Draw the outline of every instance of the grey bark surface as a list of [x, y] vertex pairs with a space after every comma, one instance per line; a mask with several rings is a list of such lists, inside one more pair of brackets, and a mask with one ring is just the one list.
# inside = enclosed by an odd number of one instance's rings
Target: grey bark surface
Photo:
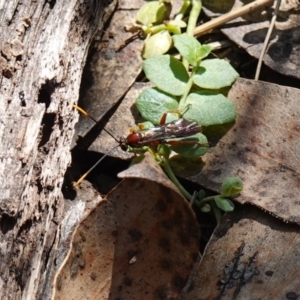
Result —
[[109, 15], [109, 11], [116, 3], [108, 0], [72, 0], [64, 1], [0, 0], [0, 141], [0, 299], [48, 299], [53, 277], [56, 267], [55, 262], [56, 250], [59, 244], [60, 226], [64, 204], [61, 189], [65, 172], [71, 158], [69, 151], [77, 116], [71, 106], [78, 100], [81, 77], [89, 46], [96, 31], [103, 26], [104, 19]]

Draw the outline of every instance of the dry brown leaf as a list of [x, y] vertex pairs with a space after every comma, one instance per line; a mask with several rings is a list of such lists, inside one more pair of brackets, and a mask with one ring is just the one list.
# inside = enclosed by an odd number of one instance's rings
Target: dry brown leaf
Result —
[[189, 178], [214, 191], [219, 191], [223, 179], [227, 176], [238, 176], [243, 180], [244, 188], [241, 195], [236, 200], [242, 203], [250, 202], [279, 217], [288, 221], [300, 223], [300, 207], [299, 196], [300, 180], [299, 176], [300, 160], [300, 113], [297, 101], [300, 97], [300, 90], [263, 82], [257, 82], [239, 78], [233, 86], [228, 96], [235, 104], [238, 114], [236, 124], [204, 158], [205, 166], [199, 174]]
[[[298, 12], [299, 8], [299, 1], [282, 1], [281, 8], [273, 31], [270, 40], [264, 59], [264, 63], [274, 70], [280, 73], [298, 78], [300, 78], [299, 63], [300, 59], [299, 50], [299, 29], [300, 17]], [[250, 14], [241, 17], [232, 21], [228, 24], [223, 24], [221, 31], [225, 34], [238, 45], [242, 47], [251, 55], [257, 58], [260, 56], [265, 38], [268, 30], [274, 9], [274, 6], [266, 9], [261, 9]], [[209, 1], [209, 9], [205, 10], [210, 17], [217, 16], [220, 12], [224, 13], [231, 9], [236, 9], [244, 5], [244, 1], [236, 0], [233, 5], [226, 0], [222, 1]]]
[[144, 157], [143, 158], [142, 163], [133, 164], [130, 168], [118, 174], [118, 177], [123, 178], [130, 178], [149, 179], [156, 182], [158, 184], [168, 187], [177, 191], [177, 189], [174, 184], [170, 181], [166, 174], [164, 173], [159, 165], [153, 158], [149, 153], [145, 153]]
[[[167, 178], [160, 168], [154, 167], [155, 161], [147, 159], [142, 165], [143, 179], [135, 178], [126, 178], [107, 196], [106, 200], [100, 203], [79, 225], [74, 235], [71, 250], [65, 262], [56, 276], [54, 294], [53, 299], [144, 299], [175, 299], [185, 284], [198, 254], [199, 238], [199, 228], [194, 214], [190, 206], [170, 182], [165, 185], [156, 183], [166, 182]], [[133, 177], [139, 177], [140, 172], [130, 171]]]
[[300, 292], [299, 275], [300, 266], [299, 253], [300, 243], [299, 226], [284, 223], [249, 205], [236, 210], [232, 213], [226, 215], [214, 233], [198, 267], [196, 275], [192, 280], [192, 285], [189, 291], [182, 296], [181, 300], [240, 299], [297, 299]]
[[[123, 96], [134, 82], [141, 71], [141, 64], [142, 62], [141, 53], [143, 41], [138, 39], [134, 40], [121, 50], [118, 49], [128, 38], [132, 37], [132, 33], [125, 32], [124, 27], [127, 23], [131, 23], [135, 21], [136, 10], [117, 10], [113, 16], [103, 38], [99, 41], [95, 50], [88, 64], [88, 68], [83, 75], [82, 93], [79, 105], [92, 115], [96, 120], [100, 120]], [[76, 126], [76, 132], [75, 136], [83, 136], [95, 125], [93, 121], [88, 118], [82, 116]]]

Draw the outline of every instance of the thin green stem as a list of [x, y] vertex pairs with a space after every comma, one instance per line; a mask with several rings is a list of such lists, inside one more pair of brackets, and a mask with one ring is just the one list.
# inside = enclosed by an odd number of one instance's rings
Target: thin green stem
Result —
[[193, 78], [198, 68], [198, 66], [195, 67], [194, 66], [190, 77], [186, 85], [185, 91], [183, 95], [181, 97], [179, 101], [179, 110], [182, 109], [184, 109], [186, 106], [186, 101], [188, 94], [189, 94], [193, 84]]
[[218, 225], [221, 221], [222, 216], [221, 211], [217, 206], [214, 201], [213, 203], [212, 201], [211, 205], [212, 211], [213, 209], [214, 215], [217, 223]]
[[207, 203], [213, 201], [215, 196], [208, 196], [210, 197], [206, 197], [199, 201], [197, 201], [197, 206], [201, 207]]
[[182, 20], [187, 11], [191, 4], [191, 1], [189, 0], [185, 0], [183, 3], [181, 8], [178, 14], [176, 15], [175, 20]]
[[190, 36], [194, 36], [194, 30], [196, 27], [197, 21], [199, 17], [201, 11], [202, 5], [202, 1], [200, 0], [193, 0], [192, 3], [192, 8], [190, 13], [188, 22], [187, 29], [186, 33]]
[[[192, 8], [190, 12], [189, 18], [187, 26], [187, 30], [186, 32], [188, 35], [193, 37], [194, 35], [194, 31], [196, 27], [199, 16], [201, 11], [202, 5], [202, 1], [200, 0], [193, 0], [192, 3]], [[189, 64], [185, 59], [183, 59], [183, 63], [186, 69], [188, 70]]]
[[161, 31], [166, 30], [168, 29], [166, 25], [164, 24], [161, 24], [157, 25], [145, 28], [144, 30], [144, 34], [148, 34], [151, 33], [152, 35], [156, 33]]
[[165, 159], [164, 162], [163, 161], [162, 166], [172, 182], [173, 182], [182, 194], [184, 197], [190, 201], [192, 199], [192, 195], [186, 191], [186, 190], [180, 183], [173, 172], [169, 164]]

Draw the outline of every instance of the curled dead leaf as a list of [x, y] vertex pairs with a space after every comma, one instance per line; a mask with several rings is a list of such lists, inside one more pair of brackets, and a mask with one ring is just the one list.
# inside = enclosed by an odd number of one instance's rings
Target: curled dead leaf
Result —
[[[173, 299], [177, 297], [184, 286], [192, 269], [198, 255], [199, 235], [199, 227], [194, 214], [188, 203], [177, 191], [172, 184], [167, 183], [166, 175], [158, 168], [151, 166], [147, 169], [151, 157], [142, 163], [142, 173], [147, 174], [143, 178], [126, 178], [80, 223], [74, 234], [69, 254], [55, 277], [53, 299], [70, 299], [71, 294], [73, 299], [102, 299], [115, 298], [138, 299]], [[138, 177], [139, 173], [134, 165], [134, 171], [130, 171], [133, 177]]]

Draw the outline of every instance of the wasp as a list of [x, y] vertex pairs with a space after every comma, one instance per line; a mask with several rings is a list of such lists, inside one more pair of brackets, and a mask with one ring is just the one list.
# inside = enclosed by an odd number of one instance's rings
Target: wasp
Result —
[[196, 122], [187, 120], [183, 118], [181, 118], [168, 123], [164, 124], [147, 129], [143, 130], [137, 130], [137, 131], [133, 129], [131, 133], [125, 138], [120, 138], [119, 144], [122, 150], [127, 151], [128, 147], [135, 148], [140, 148], [144, 146], [156, 146], [163, 143], [171, 144], [178, 144], [179, 141], [172, 141], [168, 139], [187, 137], [203, 131], [201, 125]]
[[[104, 128], [103, 128], [113, 139], [117, 141], [118, 145], [114, 147], [104, 156], [89, 170], [75, 183], [75, 186], [78, 186], [83, 179], [102, 161], [102, 159], [119, 146], [123, 151], [130, 151], [135, 152], [135, 149], [140, 149], [146, 146], [154, 150], [158, 145], [163, 144], [174, 145], [187, 144], [198, 144], [204, 146], [208, 146], [205, 144], [200, 144], [196, 142], [192, 141], [183, 141], [173, 140], [171, 139], [179, 138], [188, 137], [196, 134], [202, 132], [202, 126], [198, 123], [194, 121], [190, 121], [183, 118], [178, 119], [170, 122], [169, 123], [165, 123], [168, 112], [163, 114], [159, 125], [148, 129], [143, 129], [141, 123], [138, 128], [130, 128], [130, 134], [126, 137], [122, 137], [118, 140], [108, 131]], [[78, 106], [74, 105], [73, 107], [80, 111], [84, 115], [90, 118], [97, 123], [95, 119], [85, 111]]]

